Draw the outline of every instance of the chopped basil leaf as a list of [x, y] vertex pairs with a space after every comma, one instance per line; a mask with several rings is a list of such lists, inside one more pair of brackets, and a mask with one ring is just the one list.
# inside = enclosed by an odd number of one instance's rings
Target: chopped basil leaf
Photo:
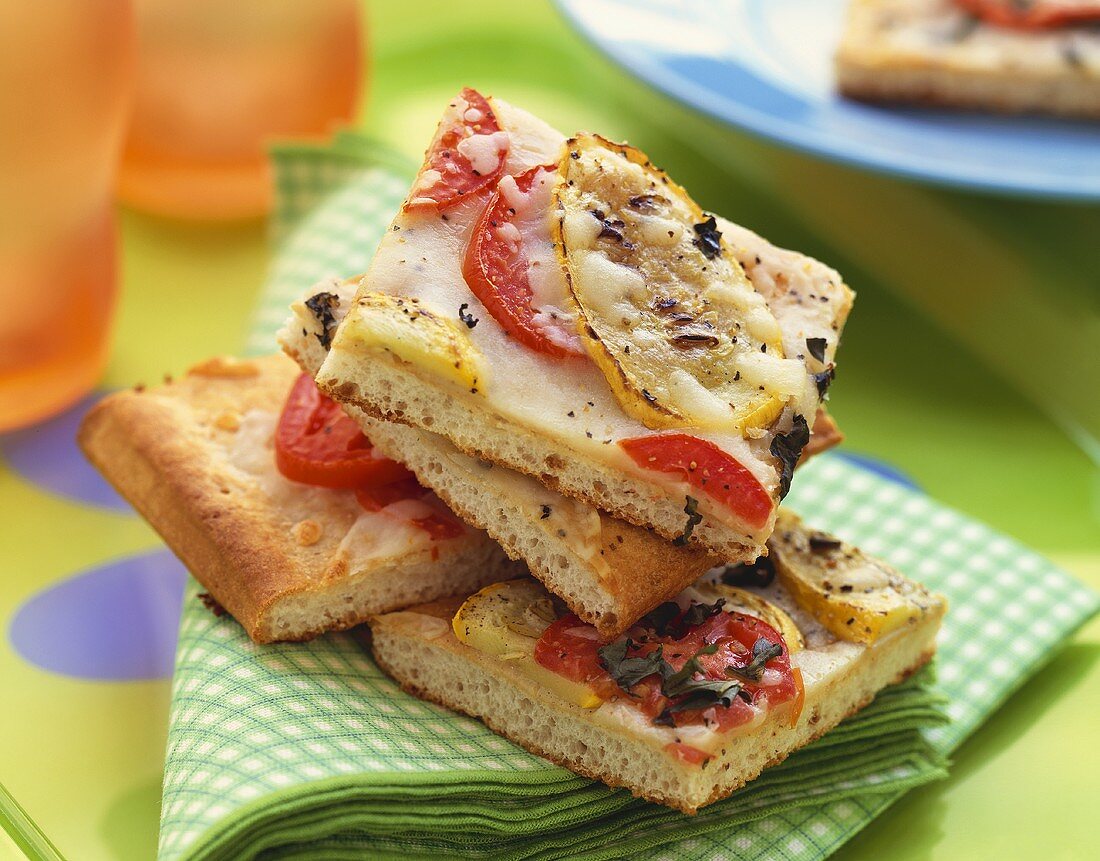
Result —
[[686, 661], [679, 671], [671, 671], [663, 677], [662, 692], [665, 696], [674, 697], [688, 692], [698, 685], [704, 684], [707, 680], [696, 681], [691, 677], [696, 673], [704, 672], [697, 659], [700, 655], [716, 653], [717, 648], [716, 644], [711, 644], [701, 649], [698, 653]]
[[806, 420], [802, 415], [795, 415], [791, 429], [787, 434], [777, 434], [773, 439], [770, 446], [770, 453], [780, 461], [781, 470], [778, 491], [779, 499], [784, 498], [788, 493], [795, 468], [801, 456], [803, 450], [809, 441], [810, 433]]
[[702, 522], [703, 518], [698, 512], [698, 501], [694, 498], [690, 496], [685, 496], [686, 504], [684, 510], [688, 517], [685, 527], [684, 532], [672, 541], [675, 546], [685, 546], [693, 533], [695, 527]]
[[339, 298], [337, 294], [329, 292], [319, 292], [306, 300], [305, 305], [322, 327], [322, 333], [315, 333], [315, 336], [326, 351], [331, 346], [332, 334], [337, 325], [334, 313], [339, 304]]
[[684, 613], [676, 626], [679, 638], [688, 632], [719, 613], [725, 605], [725, 598], [719, 598], [712, 604], [692, 603]]
[[824, 399], [832, 382], [835, 378], [835, 366], [830, 366], [824, 371], [814, 374], [813, 378], [817, 388], [819, 398]]
[[713, 706], [724, 707], [729, 707], [742, 689], [740, 682], [727, 680], [721, 681], [707, 682], [708, 686], [694, 689], [683, 699], [668, 706], [662, 713], [674, 714], [685, 711], [706, 709]]
[[643, 617], [637, 624], [641, 627], [651, 629], [659, 636], [666, 634], [670, 622], [680, 614], [680, 608], [675, 602], [669, 601], [661, 604]]
[[783, 654], [783, 646], [779, 643], [773, 643], [762, 636], [755, 641], [752, 651], [752, 661], [747, 665], [743, 667], [728, 666], [726, 672], [754, 682], [761, 679], [767, 662]]
[[669, 698], [682, 697], [679, 701], [670, 704], [654, 719], [654, 723], [661, 725], [673, 725], [671, 715], [679, 712], [704, 709], [716, 706], [721, 707], [728, 707], [743, 689], [739, 681], [724, 679], [694, 679], [695, 674], [705, 672], [698, 661], [699, 655], [712, 654], [717, 651], [717, 646], [712, 644], [705, 647], [685, 663], [681, 670], [672, 673], [666, 677], [662, 686], [662, 693]]
[[720, 576], [723, 583], [732, 586], [745, 586], [766, 587], [770, 585], [776, 576], [775, 566], [771, 557], [762, 556], [753, 562], [732, 566], [727, 566]]
[[646, 655], [627, 657], [627, 653], [634, 645], [630, 638], [611, 643], [599, 649], [598, 653], [600, 665], [607, 671], [618, 685], [627, 691], [650, 675], [659, 674], [663, 676], [669, 666], [663, 659], [663, 645]]

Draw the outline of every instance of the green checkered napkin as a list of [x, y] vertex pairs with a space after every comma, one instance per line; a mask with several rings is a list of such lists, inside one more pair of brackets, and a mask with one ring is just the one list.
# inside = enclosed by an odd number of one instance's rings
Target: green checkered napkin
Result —
[[[948, 509], [834, 456], [824, 455], [801, 469], [788, 502], [816, 526], [834, 531], [946, 594], [953, 605], [941, 637], [936, 682], [927, 674], [885, 691], [864, 711], [731, 797], [690, 818], [578, 777], [496, 736], [479, 723], [405, 695], [380, 672], [355, 634], [332, 635], [308, 644], [257, 647], [229, 617], [216, 618], [200, 606], [192, 582], [185, 602], [173, 690], [160, 837], [161, 858], [309, 857], [670, 858], [813, 859], [826, 856], [910, 788], [943, 776], [945, 758], [1100, 607], [1098, 596], [1027, 549]], [[275, 228], [280, 247], [248, 351], [268, 353], [289, 301], [316, 279], [362, 271], [406, 189], [411, 166], [349, 134], [327, 149], [295, 148], [276, 152], [279, 204]]]

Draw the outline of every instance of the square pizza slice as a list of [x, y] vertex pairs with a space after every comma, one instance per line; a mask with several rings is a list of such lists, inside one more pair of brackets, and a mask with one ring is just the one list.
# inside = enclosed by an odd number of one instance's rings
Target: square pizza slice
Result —
[[485, 533], [465, 525], [399, 465], [374, 450], [355, 425], [286, 356], [280, 355], [250, 360], [220, 358], [203, 363], [178, 380], [111, 394], [92, 409], [80, 429], [79, 441], [89, 459], [140, 512], [222, 607], [233, 615], [256, 642], [299, 640], [362, 623], [368, 615], [470, 590], [522, 572]]
[[836, 538], [811, 529], [782, 511], [766, 558], [711, 574], [646, 616], [620, 638], [607, 643], [532, 580], [522, 579], [488, 586], [465, 600], [452, 599], [381, 615], [370, 622], [377, 663], [411, 693], [471, 715], [522, 746], [576, 772], [689, 813], [726, 796], [869, 703], [879, 690], [910, 675], [933, 656], [938, 628], [946, 608], [944, 599]]
[[837, 272], [805, 256], [778, 248], [746, 229], [702, 211], [689, 195], [636, 149], [585, 133], [568, 138], [525, 111], [466, 89], [449, 104], [410, 193], [388, 230], [342, 324], [330, 319], [322, 300], [314, 303], [329, 350], [316, 378], [324, 392], [379, 419], [401, 422], [444, 437], [464, 454], [528, 474], [548, 487], [671, 540], [704, 548], [727, 561], [751, 561], [761, 553], [834, 371], [835, 353], [853, 296]]

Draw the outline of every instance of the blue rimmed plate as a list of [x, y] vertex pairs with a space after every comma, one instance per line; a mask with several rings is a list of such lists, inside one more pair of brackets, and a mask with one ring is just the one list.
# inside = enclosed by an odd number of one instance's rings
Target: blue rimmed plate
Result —
[[839, 39], [847, 0], [557, 0], [569, 20], [602, 51], [639, 78], [677, 100], [715, 118], [804, 151], [860, 167], [929, 182], [1005, 194], [1061, 199], [1100, 200], [1100, 124], [866, 105], [838, 98], [833, 87], [832, 56]]

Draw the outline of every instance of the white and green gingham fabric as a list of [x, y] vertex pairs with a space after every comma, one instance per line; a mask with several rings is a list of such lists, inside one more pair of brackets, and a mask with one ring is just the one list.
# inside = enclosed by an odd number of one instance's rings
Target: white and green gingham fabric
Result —
[[[405, 695], [377, 669], [356, 633], [329, 636], [307, 644], [255, 646], [229, 617], [215, 618], [201, 606], [191, 583], [181, 624], [164, 780], [160, 849], [162, 859], [433, 857], [511, 858], [818, 859], [829, 854], [911, 787], [943, 776], [945, 758], [1100, 607], [1097, 595], [1019, 544], [923, 496], [827, 454], [801, 468], [788, 502], [816, 526], [836, 532], [947, 595], [952, 605], [941, 636], [936, 681], [927, 674], [883, 692], [870, 707], [730, 798], [691, 818], [577, 777], [494, 735], [479, 723]], [[362, 271], [405, 191], [411, 167], [347, 134], [328, 149], [284, 149], [275, 154], [280, 200], [275, 226], [280, 246], [248, 351], [269, 353], [289, 302], [314, 280]]]

